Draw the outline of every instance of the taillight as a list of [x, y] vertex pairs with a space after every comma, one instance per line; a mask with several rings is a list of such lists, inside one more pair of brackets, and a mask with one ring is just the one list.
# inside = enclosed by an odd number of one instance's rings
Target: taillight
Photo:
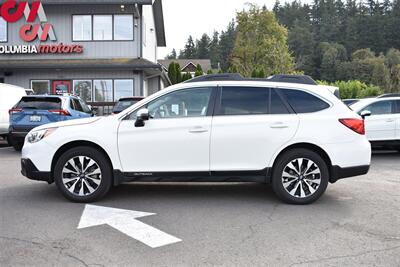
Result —
[[9, 112], [10, 115], [22, 112], [22, 109], [14, 108], [12, 109], [10, 109]]
[[365, 127], [364, 120], [360, 119], [339, 119], [340, 122], [347, 127], [357, 133], [361, 135], [365, 135]]
[[57, 115], [65, 116], [69, 116], [71, 115], [68, 111], [64, 110], [49, 110], [49, 112]]

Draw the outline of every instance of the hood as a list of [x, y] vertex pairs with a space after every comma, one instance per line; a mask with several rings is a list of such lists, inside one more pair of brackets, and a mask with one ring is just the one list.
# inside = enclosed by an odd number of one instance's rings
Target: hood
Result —
[[71, 126], [75, 126], [80, 125], [89, 124], [93, 123], [102, 119], [103, 118], [97, 117], [92, 117], [90, 118], [78, 119], [65, 121], [47, 124], [37, 127], [33, 130], [39, 130], [51, 128], [55, 128]]

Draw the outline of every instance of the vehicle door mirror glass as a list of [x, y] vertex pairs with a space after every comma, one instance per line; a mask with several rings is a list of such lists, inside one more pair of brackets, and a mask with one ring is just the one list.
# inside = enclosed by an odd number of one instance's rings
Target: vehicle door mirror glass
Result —
[[140, 109], [137, 113], [137, 116], [135, 124], [135, 127], [144, 127], [145, 125], [145, 121], [148, 121], [149, 119], [149, 110], [145, 108], [142, 108], [144, 109]]
[[367, 117], [372, 115], [371, 111], [367, 110], [365, 110], [360, 113], [362, 114], [360, 114], [363, 119], [365, 119]]

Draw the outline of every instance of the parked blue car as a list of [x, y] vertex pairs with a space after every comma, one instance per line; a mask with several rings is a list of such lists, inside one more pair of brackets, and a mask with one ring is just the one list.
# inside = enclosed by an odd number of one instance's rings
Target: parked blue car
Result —
[[68, 95], [69, 96], [48, 95], [24, 96], [9, 112], [10, 116], [9, 139], [11, 145], [18, 151], [22, 149], [24, 142], [24, 140], [29, 131], [36, 127], [49, 123], [75, 119], [90, 117], [94, 116], [91, 109], [83, 100], [76, 96]]

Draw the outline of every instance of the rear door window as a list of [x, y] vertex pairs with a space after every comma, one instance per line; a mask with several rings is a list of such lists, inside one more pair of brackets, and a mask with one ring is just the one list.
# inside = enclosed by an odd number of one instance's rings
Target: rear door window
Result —
[[288, 103], [293, 109], [296, 113], [309, 113], [316, 112], [329, 108], [330, 106], [329, 104], [317, 97], [309, 93], [299, 90], [287, 89], [283, 89], [281, 90], [280, 90], [286, 98]]
[[72, 103], [73, 101], [73, 106], [74, 110], [78, 111], [79, 112], [84, 112], [84, 111], [79, 101], [80, 100], [75, 99], [71, 99]]
[[363, 109], [360, 113], [363, 111], [367, 110], [371, 112], [371, 115], [384, 115], [391, 114], [395, 112], [395, 102], [393, 101], [380, 101], [370, 105]]
[[60, 98], [52, 97], [53, 98], [45, 97], [23, 97], [19, 103], [17, 104], [16, 108], [24, 109], [45, 110], [57, 110], [61, 109], [61, 100]]
[[270, 89], [266, 88], [248, 87], [223, 87], [222, 90], [219, 110], [217, 111], [217, 115], [246, 115], [269, 114], [269, 95]]

